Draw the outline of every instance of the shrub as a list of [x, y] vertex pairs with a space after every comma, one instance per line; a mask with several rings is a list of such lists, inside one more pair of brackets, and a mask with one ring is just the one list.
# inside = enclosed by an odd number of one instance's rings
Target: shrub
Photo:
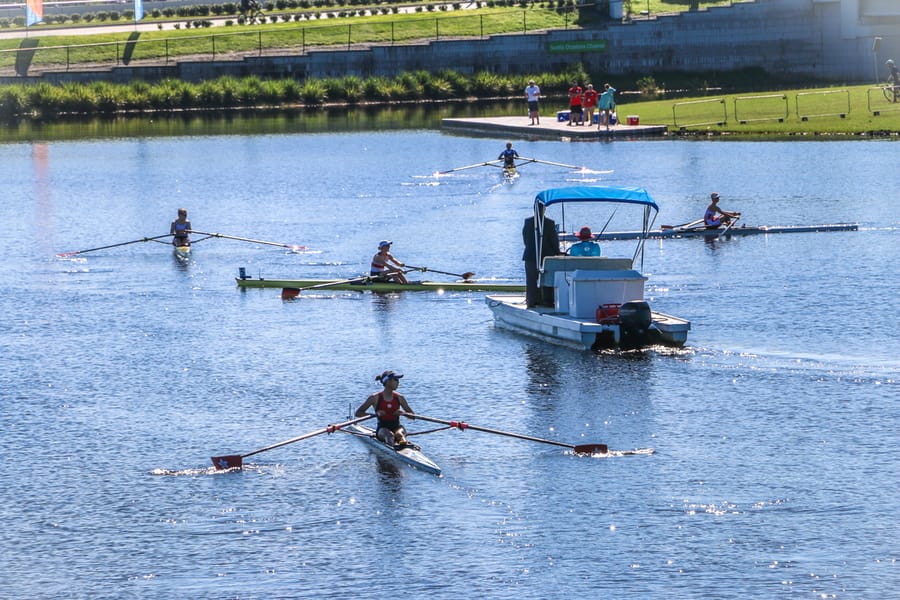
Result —
[[325, 85], [321, 80], [307, 79], [301, 87], [301, 98], [306, 105], [316, 106], [323, 104], [327, 99], [327, 91]]
[[23, 86], [17, 85], [7, 85], [5, 86], [0, 86], [0, 120], [11, 120], [24, 114], [27, 109], [27, 101]]

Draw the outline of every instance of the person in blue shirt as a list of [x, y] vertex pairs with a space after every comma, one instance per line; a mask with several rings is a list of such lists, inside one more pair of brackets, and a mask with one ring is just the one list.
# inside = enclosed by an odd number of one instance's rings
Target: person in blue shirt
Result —
[[601, 246], [592, 240], [593, 236], [591, 229], [586, 225], [579, 230], [578, 237], [581, 241], [572, 245], [567, 253], [571, 256], [601, 256]]
[[506, 149], [502, 151], [498, 157], [498, 160], [504, 160], [504, 168], [511, 169], [515, 168], [515, 159], [519, 158], [517, 151], [512, 148], [512, 143], [507, 141], [506, 145]]
[[615, 109], [614, 93], [617, 92], [615, 88], [611, 87], [609, 83], [605, 83], [603, 92], [599, 98], [599, 117], [598, 130], [604, 126], [609, 130], [611, 116]]

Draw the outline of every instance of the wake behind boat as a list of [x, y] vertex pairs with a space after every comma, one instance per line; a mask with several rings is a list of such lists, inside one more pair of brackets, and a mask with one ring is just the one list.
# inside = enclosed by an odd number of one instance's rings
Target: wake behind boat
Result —
[[[838, 223], [834, 224], [784, 226], [750, 226], [746, 225], [727, 227], [709, 228], [703, 225], [687, 226], [680, 226], [658, 229], [645, 232], [648, 239], [713, 238], [735, 236], [744, 236], [765, 234], [823, 232], [858, 231], [858, 223]], [[602, 240], [626, 240], [639, 239], [645, 236], [643, 231], [633, 231], [605, 232], [597, 235], [595, 239]], [[574, 234], [560, 236], [562, 240], [571, 241], [575, 239]]]
[[[528, 306], [525, 295], [487, 295], [486, 302], [493, 314], [497, 326], [561, 345], [582, 349], [595, 349], [607, 347], [634, 348], [657, 343], [681, 347], [686, 341], [691, 322], [684, 319], [653, 311], [644, 299], [644, 288], [647, 278], [634, 268], [637, 258], [642, 256], [644, 242], [659, 208], [643, 188], [592, 187], [551, 188], [538, 194], [534, 203], [534, 224], [540, 285], [553, 291], [553, 306]], [[556, 206], [563, 217], [559, 224], [565, 232], [567, 214], [594, 210], [612, 205], [617, 209], [628, 206], [641, 208], [644, 227], [637, 248], [631, 257], [584, 256], [547, 256], [541, 260], [540, 245], [544, 239], [544, 210]]]

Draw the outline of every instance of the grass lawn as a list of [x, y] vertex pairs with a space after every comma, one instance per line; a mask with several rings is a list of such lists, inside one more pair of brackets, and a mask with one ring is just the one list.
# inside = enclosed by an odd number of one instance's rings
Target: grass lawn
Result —
[[620, 98], [617, 107], [617, 115], [624, 121], [629, 114], [639, 115], [641, 123], [665, 124], [674, 132], [743, 135], [793, 136], [880, 134], [900, 132], [900, 102], [888, 102], [880, 87], [867, 85], [820, 88], [717, 95], [637, 102], [631, 102], [628, 97]]

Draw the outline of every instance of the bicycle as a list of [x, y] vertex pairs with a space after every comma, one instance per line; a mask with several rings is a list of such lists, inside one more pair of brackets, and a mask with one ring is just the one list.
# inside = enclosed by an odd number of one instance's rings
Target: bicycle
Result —
[[881, 88], [887, 101], [893, 103], [900, 102], [900, 85], [892, 84], [889, 82]]

